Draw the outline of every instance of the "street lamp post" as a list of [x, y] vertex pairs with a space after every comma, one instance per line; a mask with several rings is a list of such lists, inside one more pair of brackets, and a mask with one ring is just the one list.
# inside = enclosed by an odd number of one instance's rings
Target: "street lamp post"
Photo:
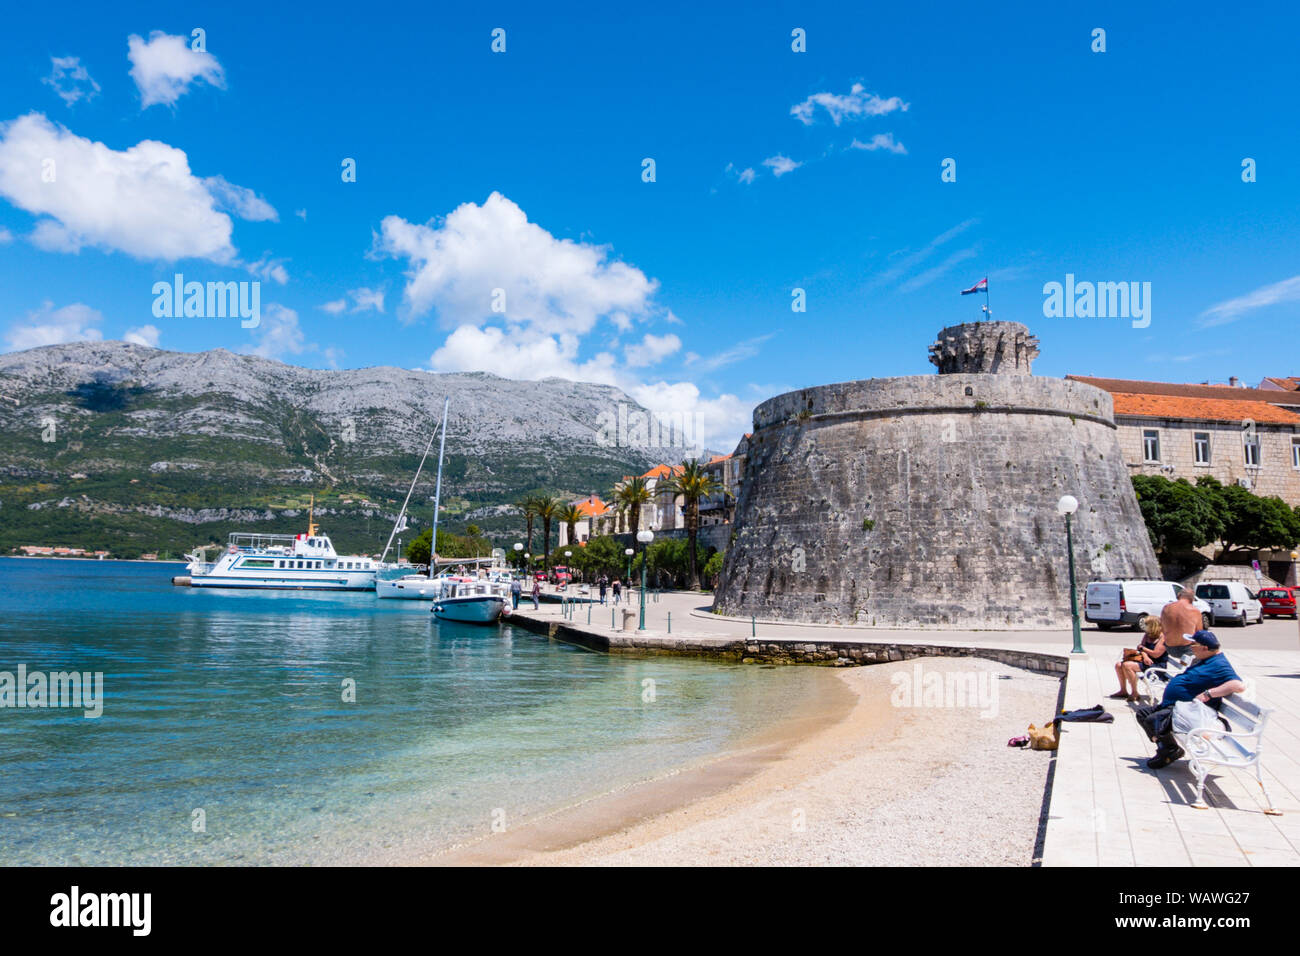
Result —
[[1064, 517], [1066, 526], [1072, 621], [1073, 642], [1072, 653], [1083, 654], [1084, 650], [1082, 644], [1076, 585], [1072, 535], [1071, 516], [1077, 511], [1078, 501], [1074, 496], [1064, 495], [1058, 502], [1058, 513]]
[[564, 553], [566, 560], [567, 572], [570, 577], [571, 582], [573, 579], [573, 569], [571, 563], [572, 552], [567, 549]]
[[632, 548], [627, 548], [624, 552], [628, 560], [628, 569], [626, 577], [628, 583], [630, 586], [631, 576], [631, 564], [634, 551]]
[[523, 549], [523, 544], [518, 542], [513, 545], [513, 549], [516, 554], [516, 560], [517, 564], [521, 563], [522, 557], [521, 553]]
[[642, 564], [640, 598], [640, 619], [639, 630], [645, 631], [645, 596], [647, 561], [647, 551], [649, 543], [653, 540], [654, 536], [653, 532], [647, 529], [638, 532], [636, 538], [643, 545], [642, 552]]

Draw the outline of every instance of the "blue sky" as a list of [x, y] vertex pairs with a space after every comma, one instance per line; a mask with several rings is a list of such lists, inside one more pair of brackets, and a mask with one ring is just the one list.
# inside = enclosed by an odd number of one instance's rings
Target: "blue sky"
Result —
[[[1179, 5], [1175, 17], [1129, 4], [1014, 4], [879, 8], [861, 4], [733, 5], [728, 12], [700, 12], [694, 4], [576, 5], [557, 16], [533, 5], [498, 4], [470, 12], [379, 2], [281, 12], [267, 5], [223, 4], [176, 13], [176, 4], [12, 8], [0, 49], [0, 345], [127, 336], [171, 350], [230, 348], [312, 366], [483, 369], [521, 378], [555, 374], [619, 384], [652, 408], [693, 410], [710, 447], [729, 448], [756, 402], [789, 388], [873, 376], [931, 373], [925, 349], [942, 326], [976, 318], [984, 298], [957, 294], [987, 274], [995, 317], [1026, 322], [1043, 343], [1036, 372], [1192, 381], [1300, 373], [1290, 349], [1300, 308], [1300, 131], [1292, 44], [1300, 19], [1292, 6]], [[189, 281], [261, 281], [261, 326], [245, 330], [238, 319], [155, 317], [153, 284], [181, 272]], [[1128, 318], [1045, 318], [1043, 285], [1070, 274], [1087, 281], [1151, 282], [1151, 325], [1135, 329]], [[57, 160], [55, 182], [38, 182], [47, 152]], [[806, 290], [806, 313], [791, 311], [792, 289]], [[941, 182], [943, 159], [956, 159], [956, 182]], [[791, 51], [793, 29], [806, 30], [806, 53]], [[505, 53], [491, 52], [493, 28], [505, 29]], [[356, 182], [342, 182], [341, 162], [356, 159]], [[1255, 159], [1257, 182], [1242, 182], [1244, 158]], [[192, 29], [205, 30], [205, 51], [190, 50]], [[1106, 52], [1092, 52], [1094, 28], [1105, 29]], [[655, 160], [655, 182], [642, 181], [644, 158]], [[492, 310], [495, 288], [505, 290], [505, 313]]]

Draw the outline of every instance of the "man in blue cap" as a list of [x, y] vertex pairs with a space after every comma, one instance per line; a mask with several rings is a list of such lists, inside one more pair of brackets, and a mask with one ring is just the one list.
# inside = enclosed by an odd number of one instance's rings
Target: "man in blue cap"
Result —
[[1136, 711], [1137, 720], [1157, 745], [1157, 752], [1146, 764], [1151, 770], [1160, 769], [1183, 756], [1184, 752], [1175, 742], [1172, 732], [1172, 712], [1175, 703], [1199, 700], [1217, 710], [1219, 698], [1245, 690], [1245, 685], [1221, 651], [1220, 642], [1211, 631], [1200, 630], [1191, 635], [1193, 662], [1187, 669], [1170, 680], [1159, 705], [1139, 707]]

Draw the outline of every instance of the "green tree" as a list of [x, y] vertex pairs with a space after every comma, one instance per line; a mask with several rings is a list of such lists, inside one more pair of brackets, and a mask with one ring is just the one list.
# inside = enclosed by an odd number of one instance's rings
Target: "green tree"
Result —
[[565, 525], [567, 533], [567, 542], [571, 545], [576, 545], [576, 524], [585, 518], [584, 513], [575, 505], [571, 503], [566, 503], [557, 511], [556, 518]]
[[550, 560], [550, 544], [552, 523], [563, 503], [555, 498], [547, 496], [539, 499], [535, 502], [536, 514], [542, 519], [544, 540], [543, 555], [543, 570], [549, 570]]
[[627, 515], [629, 529], [634, 536], [640, 529], [640, 522], [642, 506], [651, 501], [652, 496], [643, 477], [633, 477], [622, 487], [615, 492], [614, 499]]
[[696, 544], [699, 525], [699, 506], [702, 499], [722, 491], [722, 486], [712, 478], [696, 457], [683, 462], [680, 471], [667, 482], [667, 488], [676, 496], [681, 496], [689, 545], [687, 550], [689, 568], [686, 586], [693, 590], [699, 590], [699, 575]]
[[1292, 549], [1300, 540], [1300, 524], [1296, 519], [1296, 512], [1282, 500], [1275, 497], [1263, 498], [1238, 485], [1224, 485], [1208, 475], [1197, 481], [1197, 487], [1213, 502], [1223, 522], [1223, 527], [1220, 537], [1226, 554], [1235, 550], [1246, 551], [1277, 548]]
[[715, 590], [717, 581], [720, 576], [722, 569], [724, 557], [724, 552], [720, 551], [715, 551], [708, 559], [702, 572], [703, 577], [709, 590]]
[[1182, 479], [1172, 481], [1162, 476], [1134, 475], [1131, 480], [1153, 547], [1161, 554], [1194, 550], [1218, 540], [1223, 533], [1224, 527], [1217, 500], [1212, 495]]

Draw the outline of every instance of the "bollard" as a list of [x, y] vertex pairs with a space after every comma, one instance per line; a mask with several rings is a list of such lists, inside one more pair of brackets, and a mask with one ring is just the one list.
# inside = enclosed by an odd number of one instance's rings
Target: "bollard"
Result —
[[756, 618], [753, 616], [751, 616], [751, 637], [756, 636]]
[[667, 617], [667, 633], [671, 634], [671, 612], [668, 612]]
[[587, 608], [588, 606], [587, 624], [590, 625], [591, 621], [592, 602], [588, 599]]
[[611, 607], [611, 629], [615, 629], [615, 611], [613, 607]]

